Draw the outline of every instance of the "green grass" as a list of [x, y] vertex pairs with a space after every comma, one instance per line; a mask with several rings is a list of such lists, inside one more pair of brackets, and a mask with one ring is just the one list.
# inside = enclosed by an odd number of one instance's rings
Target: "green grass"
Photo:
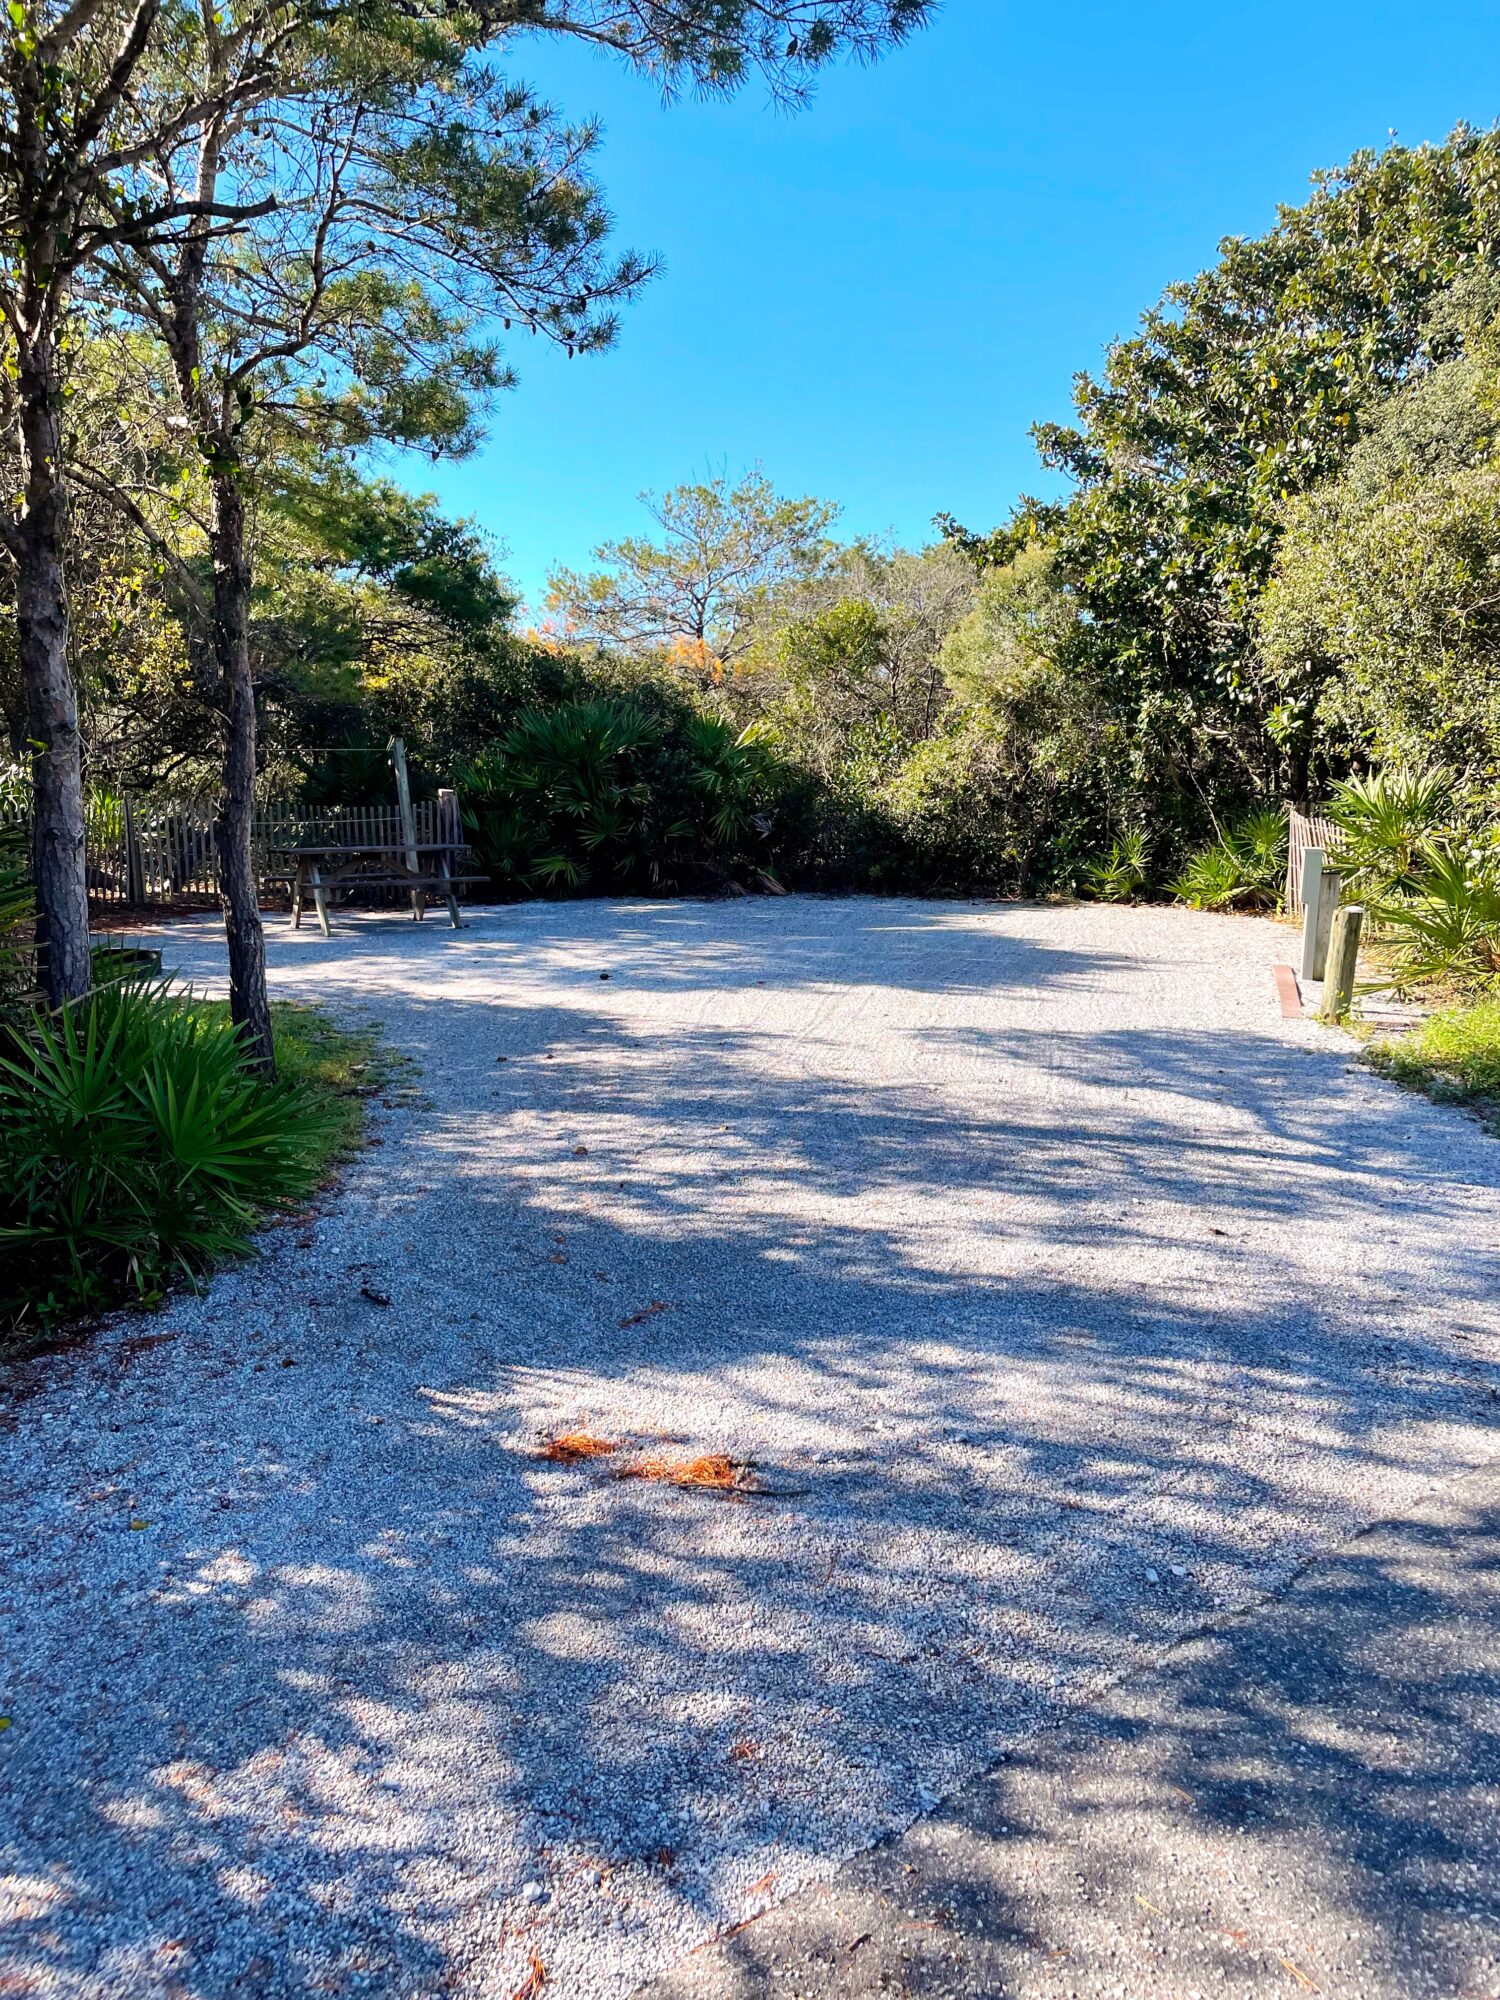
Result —
[[[278, 1078], [319, 1101], [328, 1117], [323, 1163], [325, 1176], [359, 1150], [363, 1140], [367, 1102], [411, 1066], [409, 1060], [384, 1047], [375, 1029], [341, 1027], [316, 1008], [289, 1001], [275, 1001], [271, 1008]], [[228, 1022], [228, 1002], [199, 1002], [194, 1011]]]
[[1402, 1039], [1373, 1043], [1366, 1060], [1381, 1073], [1440, 1102], [1461, 1104], [1476, 1111], [1492, 1129], [1500, 1131], [1500, 997], [1437, 1013]]

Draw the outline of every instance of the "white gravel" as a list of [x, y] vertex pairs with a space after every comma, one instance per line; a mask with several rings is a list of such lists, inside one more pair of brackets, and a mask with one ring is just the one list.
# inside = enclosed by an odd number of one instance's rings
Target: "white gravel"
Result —
[[[478, 911], [470, 929], [346, 917], [331, 942], [272, 921], [273, 988], [375, 1015], [420, 1064], [426, 1101], [398, 1109], [317, 1222], [273, 1232], [258, 1263], [0, 1385], [0, 1848], [0, 1992], [149, 2000], [366, 1994], [510, 1999], [539, 1962], [558, 1995], [612, 1996], [916, 1814], [1024, 1734], [1194, 1626], [1281, 1585], [1306, 1558], [1496, 1449], [1498, 1145], [1473, 1125], [1353, 1069], [1347, 1039], [1279, 1018], [1269, 968], [1293, 942], [1278, 926], [1183, 912], [798, 899], [708, 905], [601, 903]], [[716, 1501], [537, 1461], [539, 1434], [584, 1423], [605, 1435], [747, 1456], [792, 1498]], [[168, 956], [207, 984], [222, 962], [211, 924], [177, 928]]]

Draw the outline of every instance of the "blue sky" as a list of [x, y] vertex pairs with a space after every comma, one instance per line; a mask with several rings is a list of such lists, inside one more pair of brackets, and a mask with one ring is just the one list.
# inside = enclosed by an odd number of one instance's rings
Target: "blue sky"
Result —
[[997, 0], [947, 0], [933, 25], [882, 65], [827, 74], [810, 109], [788, 117], [754, 84], [733, 102], [661, 104], [651, 87], [584, 49], [533, 41], [512, 65], [573, 116], [599, 115], [606, 129], [598, 164], [622, 244], [661, 255], [666, 269], [628, 310], [614, 351], [571, 362], [523, 336], [510, 350], [522, 381], [495, 405], [482, 452], [459, 465], [401, 467], [402, 478], [477, 520], [506, 547], [505, 565], [535, 604], [554, 563], [585, 564], [596, 541], [641, 526], [637, 491], [759, 461], [780, 489], [840, 501], [844, 530], [923, 542], [939, 509], [982, 528], [1002, 518], [1019, 490], [1042, 490], [1027, 426], [1069, 413], [1070, 384], [1170, 281], [1212, 262], [1219, 237], [1268, 227], [1277, 202], [1301, 200], [1310, 171], [1366, 146], [1440, 138], [1460, 119], [1486, 126], [1500, 117], [1500, 2], [1312, 8], [1304, 4], [997, 4]]

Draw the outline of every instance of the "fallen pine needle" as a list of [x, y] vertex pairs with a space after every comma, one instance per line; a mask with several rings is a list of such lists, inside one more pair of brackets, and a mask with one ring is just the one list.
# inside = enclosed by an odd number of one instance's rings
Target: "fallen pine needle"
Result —
[[1136, 1894], [1135, 1900], [1143, 1908], [1160, 1917], [1165, 1918], [1167, 1913], [1143, 1897]]
[[543, 1961], [533, 1949], [529, 1955], [529, 1967], [525, 1977], [512, 1995], [512, 2000], [534, 2000], [547, 1981], [547, 1972]]
[[560, 1463], [575, 1463], [610, 1456], [623, 1449], [619, 1443], [599, 1438], [583, 1429], [546, 1438], [539, 1447], [538, 1456], [548, 1461]]
[[662, 1457], [649, 1457], [619, 1468], [614, 1476], [622, 1480], [637, 1480], [669, 1484], [682, 1488], [731, 1493], [757, 1490], [748, 1466], [722, 1453], [709, 1453], [690, 1459], [670, 1459]]
[[620, 1329], [628, 1329], [641, 1324], [662, 1313], [672, 1309], [668, 1301], [653, 1300], [644, 1308], [619, 1320]]
[[1292, 1962], [1284, 1957], [1279, 1957], [1278, 1961], [1304, 1990], [1315, 1993], [1320, 1993], [1321, 1989]]

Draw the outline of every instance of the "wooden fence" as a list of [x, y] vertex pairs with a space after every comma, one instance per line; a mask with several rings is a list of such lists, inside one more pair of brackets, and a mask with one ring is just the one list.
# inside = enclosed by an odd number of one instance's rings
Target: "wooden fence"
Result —
[[[85, 857], [90, 901], [107, 905], [180, 907], [217, 901], [218, 885], [212, 806], [205, 802], [158, 802], [106, 796], [90, 800], [85, 811]], [[314, 812], [287, 802], [271, 802], [256, 811], [251, 839], [257, 875], [264, 893], [285, 894], [285, 884], [274, 881], [274, 850], [308, 844], [404, 847], [406, 839], [398, 807], [330, 807]], [[446, 792], [439, 800], [418, 802], [413, 807], [417, 843], [463, 842], [455, 795]], [[4, 816], [21, 817], [18, 809]]]
[[1285, 906], [1287, 914], [1298, 917], [1302, 914], [1301, 885], [1303, 858], [1309, 848], [1319, 847], [1327, 851], [1336, 845], [1337, 831], [1333, 823], [1319, 816], [1305, 816], [1293, 808], [1288, 808], [1289, 831], [1288, 848], [1288, 867]]

